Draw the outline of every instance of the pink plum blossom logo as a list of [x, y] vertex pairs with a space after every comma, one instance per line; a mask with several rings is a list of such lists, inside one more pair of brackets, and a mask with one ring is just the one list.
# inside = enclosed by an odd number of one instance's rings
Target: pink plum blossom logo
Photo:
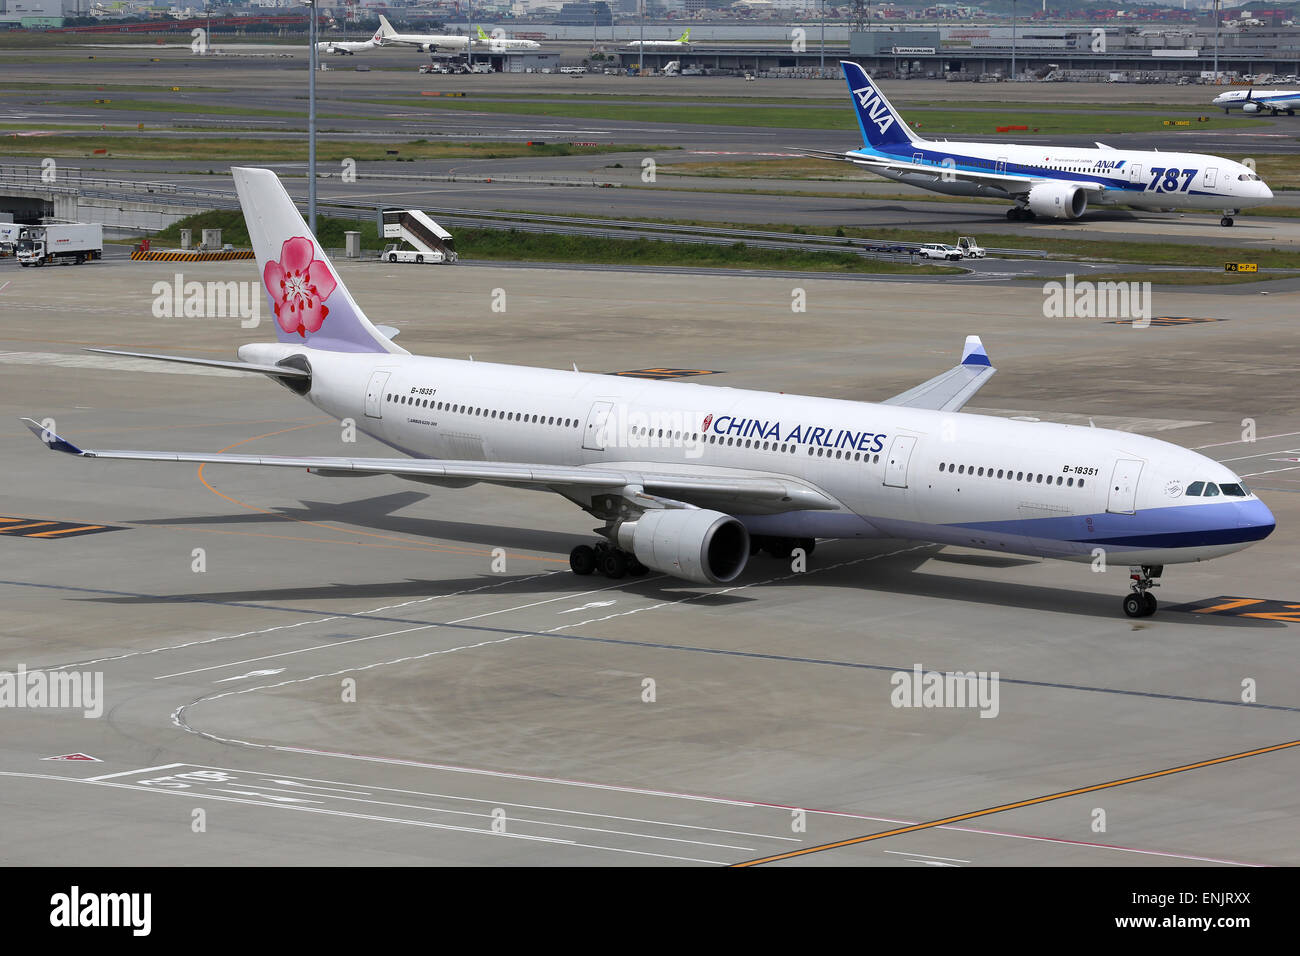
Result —
[[264, 271], [264, 283], [273, 301], [274, 312], [279, 325], [287, 333], [297, 332], [301, 337], [319, 331], [330, 310], [323, 304], [336, 287], [337, 281], [325, 264], [314, 257], [314, 244], [306, 237], [293, 237], [283, 243], [279, 261], [268, 261]]

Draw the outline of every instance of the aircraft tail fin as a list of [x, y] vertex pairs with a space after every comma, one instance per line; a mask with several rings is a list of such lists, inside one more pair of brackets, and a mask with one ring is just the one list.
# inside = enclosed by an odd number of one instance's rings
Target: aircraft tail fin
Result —
[[391, 24], [383, 14], [379, 14], [379, 18], [380, 26], [379, 35], [386, 38], [397, 35], [397, 33]]
[[486, 41], [491, 39], [484, 29], [480, 24], [477, 28], [477, 35], [480, 40]]
[[684, 32], [679, 39], [679, 42], [689, 42], [689, 38], [691, 30], [688, 28]]
[[268, 169], [234, 167], [232, 173], [262, 281], [274, 319], [278, 341], [343, 352], [406, 352], [378, 330], [358, 306], [276, 175]]
[[865, 145], [877, 149], [899, 146], [917, 142], [916, 137], [874, 82], [859, 64], [847, 61], [840, 61], [846, 79]]

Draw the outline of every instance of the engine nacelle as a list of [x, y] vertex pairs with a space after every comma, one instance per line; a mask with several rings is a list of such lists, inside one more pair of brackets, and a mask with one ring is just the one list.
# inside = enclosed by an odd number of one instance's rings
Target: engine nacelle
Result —
[[1042, 183], [1032, 187], [1028, 195], [1028, 207], [1035, 215], [1056, 218], [1076, 219], [1087, 210], [1087, 192], [1080, 186], [1063, 183]]
[[1259, 103], [1252, 101], [1248, 101], [1241, 106], [1244, 113], [1254, 113], [1259, 111]]
[[438, 44], [434, 43], [429, 43], [421, 45], [420, 49], [424, 52], [431, 54], [438, 52]]
[[705, 585], [730, 583], [743, 571], [750, 553], [749, 535], [743, 524], [733, 517], [716, 511], [688, 509], [648, 510], [635, 520], [619, 523], [616, 535], [618, 546], [633, 553], [647, 568]]

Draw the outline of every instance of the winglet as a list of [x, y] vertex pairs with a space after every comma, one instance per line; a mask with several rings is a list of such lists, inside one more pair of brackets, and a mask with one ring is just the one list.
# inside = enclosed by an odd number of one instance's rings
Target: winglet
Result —
[[991, 362], [979, 335], [968, 335], [965, 341], [961, 364], [965, 366], [991, 366]]
[[86, 454], [82, 449], [60, 437], [52, 431], [33, 419], [23, 418], [23, 422], [27, 428], [52, 450], [80, 456]]

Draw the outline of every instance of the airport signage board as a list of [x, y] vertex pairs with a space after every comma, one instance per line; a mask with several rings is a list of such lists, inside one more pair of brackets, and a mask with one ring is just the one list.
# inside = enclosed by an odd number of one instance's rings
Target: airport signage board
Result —
[[1258, 270], [1257, 263], [1244, 263], [1230, 262], [1225, 264], [1225, 272], [1256, 273]]
[[913, 56], [922, 55], [934, 55], [936, 52], [936, 48], [930, 47], [895, 46], [890, 49], [893, 55]]

